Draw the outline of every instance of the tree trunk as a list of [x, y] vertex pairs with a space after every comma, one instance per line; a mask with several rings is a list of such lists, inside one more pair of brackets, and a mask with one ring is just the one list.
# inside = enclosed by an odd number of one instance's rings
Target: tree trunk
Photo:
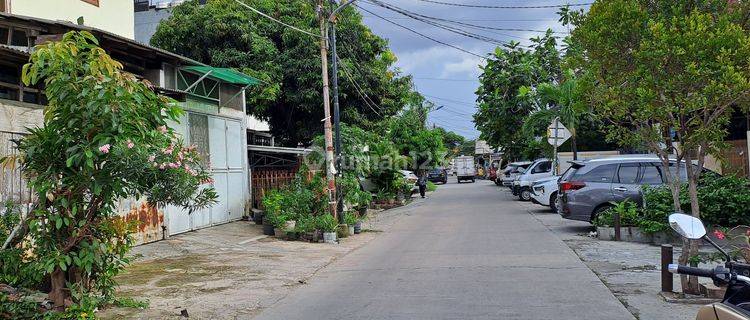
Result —
[[578, 160], [577, 140], [576, 128], [575, 127], [571, 127], [570, 132], [571, 130], [571, 147], [573, 155], [573, 161]]
[[[692, 165], [692, 155], [690, 150], [684, 150], [688, 180], [688, 191], [690, 199], [691, 213], [694, 217], [700, 218], [700, 209], [698, 201], [697, 178]], [[682, 253], [679, 259], [680, 264], [687, 265], [690, 258], [697, 255], [699, 250], [699, 242], [695, 240], [683, 239], [683, 248]], [[698, 282], [698, 278], [694, 276], [684, 277], [686, 276], [681, 276], [681, 282], [683, 293], [694, 294], [700, 294], [700, 288]]]
[[69, 297], [69, 292], [66, 287], [66, 273], [58, 267], [55, 268], [51, 275], [51, 290], [48, 297], [53, 303], [55, 309], [62, 312], [65, 308], [66, 299], [70, 298]]

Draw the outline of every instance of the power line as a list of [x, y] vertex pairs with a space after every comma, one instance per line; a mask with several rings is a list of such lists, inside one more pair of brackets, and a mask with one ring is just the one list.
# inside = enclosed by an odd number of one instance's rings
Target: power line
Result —
[[475, 79], [457, 79], [439, 78], [419, 77], [412, 77], [413, 79], [420, 80], [425, 80], [444, 81], [464, 82], [475, 82], [479, 80]]
[[[485, 22], [548, 22], [552, 21], [557, 23], [558, 19], [482, 19], [460, 18], [464, 21]], [[406, 20], [411, 18], [405, 17], [399, 17], [393, 16], [395, 17], [385, 17], [391, 19]], [[374, 17], [369, 15], [362, 15], [365, 17]]]
[[455, 49], [474, 56], [478, 57], [482, 59], [486, 59], [486, 57], [473, 52], [469, 51], [458, 46], [454, 45], [441, 41], [429, 36], [414, 30], [401, 24], [395, 22], [372, 12], [360, 6], [355, 4], [356, 7], [372, 15], [392, 24], [400, 27], [418, 35], [432, 41]]
[[484, 5], [476, 5], [446, 2], [434, 0], [416, 0], [419, 1], [442, 5], [462, 7], [478, 8], [493, 9], [542, 9], [555, 8], [572, 7], [585, 6], [593, 4], [592, 2], [586, 3], [567, 4], [553, 5], [524, 6], [506, 6]]
[[369, 1], [363, 1], [363, 2], [383, 8], [400, 14], [421, 22], [461, 35], [478, 40], [490, 43], [496, 45], [504, 45], [508, 44], [507, 42], [471, 32], [455, 27], [432, 21], [432, 17], [422, 15], [376, 0], [371, 0]]
[[[523, 32], [529, 32], [546, 33], [546, 30], [527, 29], [515, 28], [502, 28], [486, 26], [477, 25], [455, 20], [443, 18], [429, 16], [421, 14], [401, 8], [397, 7], [397, 6], [382, 2], [378, 0], [370, 0], [369, 2], [375, 3], [377, 5], [385, 8], [416, 19], [414, 16], [426, 19], [450, 23], [456, 24], [469, 27], [485, 29], [502, 31]], [[558, 32], [552, 32], [555, 33], [560, 33]]]
[[304, 30], [283, 22], [264, 13], [250, 6], [239, 0], [235, 0], [235, 2], [256, 13], [264, 17], [282, 25], [297, 31], [314, 37], [318, 38], [322, 37], [318, 34], [317, 34]]
[[425, 94], [421, 94], [424, 96], [439, 100], [441, 100], [451, 102], [465, 105], [469, 106], [476, 107], [476, 103], [472, 103], [461, 101], [449, 99], [436, 96], [429, 95]]
[[384, 110], [380, 107], [371, 100], [367, 94], [362, 91], [359, 85], [354, 79], [345, 66], [337, 54], [335, 58], [340, 62], [341, 69], [349, 80], [353, 85], [358, 93], [365, 103], [374, 113], [380, 117], [383, 117], [380, 113], [376, 111], [370, 103], [371, 102], [376, 106], [382, 111]]

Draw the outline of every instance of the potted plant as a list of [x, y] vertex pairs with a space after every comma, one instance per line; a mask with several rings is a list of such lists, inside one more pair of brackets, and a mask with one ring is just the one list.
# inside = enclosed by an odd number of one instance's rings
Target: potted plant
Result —
[[259, 225], [262, 225], [263, 223], [263, 218], [264, 214], [263, 211], [253, 209], [253, 214], [252, 218], [255, 223]]
[[344, 221], [347, 226], [349, 236], [355, 234], [355, 224], [357, 223], [357, 219], [356, 215], [352, 212], [345, 212], [344, 215]]
[[354, 234], [360, 234], [362, 230], [362, 224], [366, 218], [366, 209], [364, 214], [360, 213], [356, 218], [356, 221], [354, 225]]
[[318, 217], [317, 221], [317, 225], [319, 229], [323, 231], [323, 238], [325, 243], [337, 243], [337, 237], [336, 230], [337, 232], [338, 223], [332, 215], [328, 214], [325, 214]]

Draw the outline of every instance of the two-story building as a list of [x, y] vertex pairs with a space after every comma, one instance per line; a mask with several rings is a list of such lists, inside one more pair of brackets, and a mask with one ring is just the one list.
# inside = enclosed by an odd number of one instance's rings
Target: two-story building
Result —
[[[245, 92], [248, 87], [258, 83], [255, 79], [231, 69], [215, 68], [163, 50], [139, 43], [127, 37], [85, 25], [79, 25], [71, 22], [0, 13], [0, 157], [15, 153], [11, 140], [20, 138], [31, 128], [42, 125], [42, 111], [46, 102], [41, 88], [23, 86], [20, 75], [22, 66], [27, 62], [35, 44], [39, 41], [54, 40], [70, 30], [86, 30], [96, 35], [103, 49], [123, 64], [125, 70], [151, 82], [158, 92], [176, 99], [187, 112], [179, 122], [171, 125], [188, 144], [194, 145], [204, 154], [213, 174], [214, 185], [219, 195], [219, 202], [211, 208], [189, 214], [178, 208], [155, 208], [137, 199], [122, 199], [120, 209], [125, 218], [138, 220], [140, 224], [138, 237], [140, 242], [149, 242], [179, 233], [240, 219], [244, 215], [249, 199], [249, 176], [247, 150], [247, 125]], [[6, 166], [0, 169], [0, 200], [11, 199], [29, 204], [33, 199], [23, 180], [18, 168]], [[73, 2], [81, 0], [54, 0], [62, 2]], [[101, 1], [106, 2], [131, 2], [127, 1]], [[15, 0], [10, 4], [17, 7]]]

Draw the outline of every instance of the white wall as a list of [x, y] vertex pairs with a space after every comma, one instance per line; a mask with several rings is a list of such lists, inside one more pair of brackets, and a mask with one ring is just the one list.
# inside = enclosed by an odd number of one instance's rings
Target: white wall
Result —
[[84, 25], [107, 31], [130, 39], [134, 39], [134, 4], [132, 0], [99, 0], [99, 5], [97, 6], [81, 0], [10, 0], [10, 13], [13, 14], [34, 17], [52, 20], [62, 20], [76, 23], [77, 19], [82, 16], [84, 19]]

